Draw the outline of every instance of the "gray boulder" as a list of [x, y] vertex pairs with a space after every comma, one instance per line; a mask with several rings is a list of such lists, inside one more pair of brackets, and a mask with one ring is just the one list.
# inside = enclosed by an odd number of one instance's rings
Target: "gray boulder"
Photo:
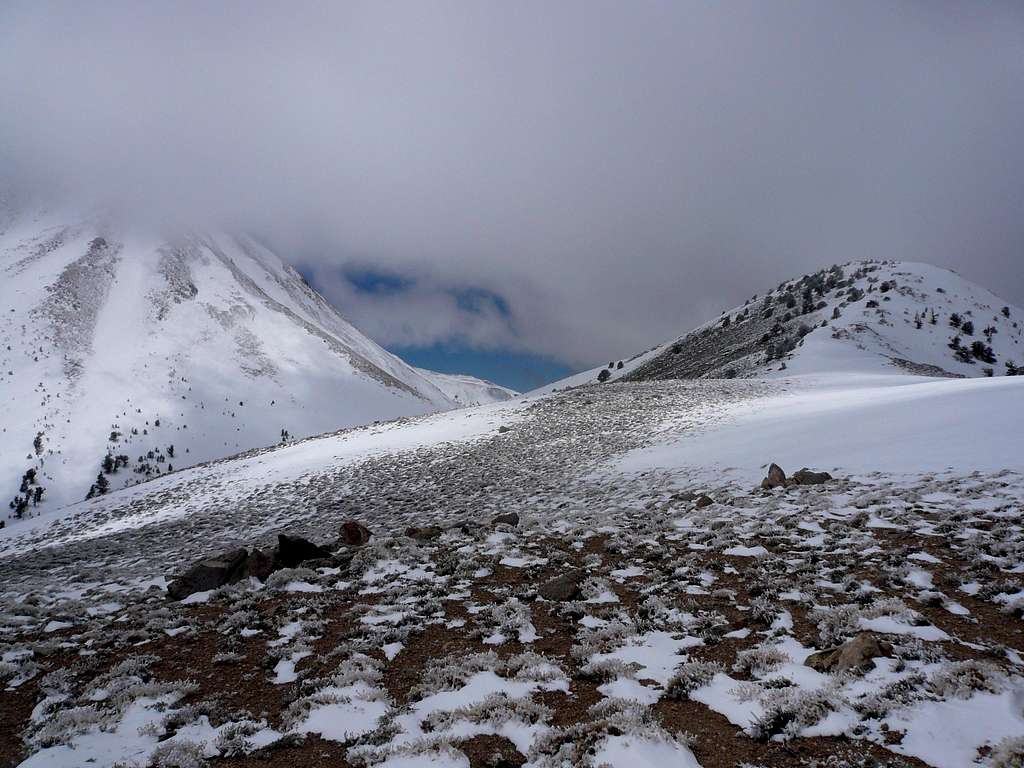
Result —
[[197, 562], [180, 575], [170, 581], [167, 588], [168, 595], [175, 600], [180, 600], [194, 593], [218, 588], [241, 579], [241, 567], [250, 555], [245, 548], [239, 548]]
[[330, 558], [332, 553], [327, 549], [301, 537], [284, 534], [279, 534], [276, 561], [277, 568], [293, 568], [306, 561]]
[[547, 601], [565, 602], [575, 599], [581, 595], [580, 586], [583, 580], [583, 573], [578, 570], [573, 570], [549, 580], [541, 585], [538, 590], [538, 594]]
[[805, 467], [794, 473], [792, 479], [795, 484], [802, 485], [807, 485], [822, 484], [833, 479], [829, 473], [825, 472], [815, 472]]
[[501, 524], [505, 524], [514, 527], [518, 526], [520, 518], [518, 514], [514, 512], [509, 512], [497, 516], [492, 520], [492, 524], [496, 525]]

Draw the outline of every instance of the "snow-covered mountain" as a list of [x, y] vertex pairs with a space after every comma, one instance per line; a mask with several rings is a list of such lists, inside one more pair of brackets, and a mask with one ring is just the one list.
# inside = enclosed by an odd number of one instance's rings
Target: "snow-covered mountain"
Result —
[[771, 292], [756, 296], [684, 335], [622, 361], [583, 372], [546, 386], [543, 391], [599, 381], [753, 377], [848, 371], [888, 373], [900, 371], [934, 376], [965, 377], [1012, 375], [1024, 368], [1024, 311], [949, 270], [917, 262], [855, 262], [783, 282]]
[[42, 504], [52, 506], [83, 499], [107, 462], [106, 480], [114, 489], [183, 467], [248, 449], [368, 422], [506, 399], [514, 392], [472, 377], [444, 375], [411, 367], [361, 334], [279, 257], [249, 237], [216, 232], [174, 234], [124, 226], [98, 216], [83, 217], [0, 205], [0, 430], [0, 487], [7, 501], [45, 487]]

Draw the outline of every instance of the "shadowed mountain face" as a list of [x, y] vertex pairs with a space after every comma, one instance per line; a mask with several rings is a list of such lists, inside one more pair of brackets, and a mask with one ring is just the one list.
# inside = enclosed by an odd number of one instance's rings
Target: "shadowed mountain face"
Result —
[[[53, 506], [83, 498], [106, 463], [106, 482], [114, 489], [195, 463], [336, 428], [509, 398], [511, 391], [470, 377], [453, 377], [411, 367], [361, 334], [279, 257], [248, 237], [218, 232], [171, 233], [133, 230], [96, 217], [78, 218], [55, 212], [7, 210], [0, 220], [0, 260], [6, 305], [0, 321], [2, 399], [0, 409], [5, 447], [0, 458], [0, 485], [11, 498], [46, 487], [40, 503]], [[26, 473], [35, 471], [29, 490], [20, 488]]]
[[859, 262], [835, 267], [786, 282], [678, 338], [623, 361], [570, 377], [551, 386], [574, 385], [597, 381], [752, 377], [767, 375], [846, 371], [907, 372], [933, 376], [961, 377], [1011, 375], [1024, 366], [1024, 311], [950, 271], [924, 264], [897, 262]]

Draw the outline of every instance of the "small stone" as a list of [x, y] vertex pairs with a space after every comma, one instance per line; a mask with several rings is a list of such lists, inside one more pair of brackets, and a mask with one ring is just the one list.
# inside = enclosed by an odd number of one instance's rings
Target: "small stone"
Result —
[[580, 596], [580, 585], [584, 576], [579, 570], [573, 570], [549, 580], [539, 587], [538, 594], [543, 598], [551, 601], [564, 602], [572, 600]]
[[713, 499], [709, 496], [706, 495], [702, 495], [696, 499], [695, 504], [695, 509], [701, 509], [711, 505], [715, 503]]
[[511, 429], [506, 426], [502, 425], [503, 426], [499, 426], [498, 431], [500, 433], [506, 433], [510, 431], [510, 430]]

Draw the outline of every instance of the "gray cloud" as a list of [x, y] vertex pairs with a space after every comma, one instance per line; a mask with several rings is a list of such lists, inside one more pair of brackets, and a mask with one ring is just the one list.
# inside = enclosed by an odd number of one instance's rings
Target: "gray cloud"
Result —
[[[638, 351], [790, 276], [821, 265], [858, 258], [900, 258], [946, 265], [1024, 304], [1024, 150], [1024, 8], [1019, 3], [807, 2], [778, 3], [438, 2], [426, 3], [14, 3], [0, 8], [0, 175], [14, 183], [184, 218], [257, 230], [301, 258], [341, 307], [381, 338], [409, 329], [429, 340], [458, 332], [469, 343], [514, 346], [582, 365]], [[428, 277], [405, 302], [354, 295], [334, 267], [356, 263]], [[461, 312], [450, 301], [451, 286], [477, 286], [505, 297], [512, 318]]]

